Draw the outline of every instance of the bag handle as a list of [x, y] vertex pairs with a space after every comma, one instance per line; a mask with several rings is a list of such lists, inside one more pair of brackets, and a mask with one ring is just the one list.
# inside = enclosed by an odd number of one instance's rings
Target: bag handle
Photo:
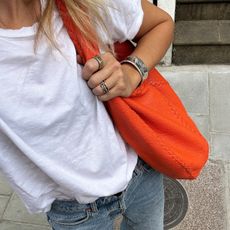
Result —
[[63, 0], [55, 0], [56, 4], [57, 7], [62, 18], [62, 19], [66, 29], [67, 28], [69, 29], [67, 31], [69, 35], [75, 46], [75, 47], [82, 59], [82, 60], [84, 64], [87, 60], [92, 58], [100, 53], [97, 44], [93, 44], [88, 41], [87, 42], [85, 38], [83, 35], [80, 30], [75, 24], [70, 15]]

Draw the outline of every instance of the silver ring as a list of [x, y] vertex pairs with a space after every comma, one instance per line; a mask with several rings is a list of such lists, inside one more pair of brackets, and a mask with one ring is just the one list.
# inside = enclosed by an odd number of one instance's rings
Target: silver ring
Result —
[[109, 91], [109, 90], [106, 84], [105, 83], [104, 79], [100, 84], [99, 84], [104, 94], [108, 93]]
[[98, 55], [97, 55], [93, 57], [98, 63], [98, 70], [102, 69], [104, 66], [104, 62], [102, 58]]

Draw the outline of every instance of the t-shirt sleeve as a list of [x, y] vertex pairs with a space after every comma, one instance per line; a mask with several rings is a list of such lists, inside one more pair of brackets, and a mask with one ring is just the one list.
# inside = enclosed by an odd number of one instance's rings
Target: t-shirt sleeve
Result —
[[103, 28], [99, 28], [98, 32], [104, 42], [108, 43], [112, 42], [112, 43], [117, 41], [122, 42], [126, 40], [132, 40], [138, 32], [141, 26], [143, 19], [143, 12], [141, 2], [141, 0], [106, 0], [105, 2], [108, 6], [108, 10], [107, 14], [102, 11], [102, 17], [104, 22], [107, 29], [107, 33]]

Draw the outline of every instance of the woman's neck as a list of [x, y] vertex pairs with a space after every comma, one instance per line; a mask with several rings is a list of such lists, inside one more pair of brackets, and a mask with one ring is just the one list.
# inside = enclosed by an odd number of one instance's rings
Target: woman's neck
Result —
[[38, 19], [40, 15], [40, 0], [0, 0], [0, 28], [11, 29], [18, 29], [25, 26], [30, 26], [34, 24]]

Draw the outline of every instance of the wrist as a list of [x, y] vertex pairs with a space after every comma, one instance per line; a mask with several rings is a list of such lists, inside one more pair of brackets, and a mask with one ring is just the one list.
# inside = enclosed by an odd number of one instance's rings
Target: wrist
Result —
[[125, 75], [126, 76], [127, 76], [129, 82], [132, 89], [132, 91], [136, 89], [141, 83], [142, 82], [142, 78], [140, 74], [135, 67], [127, 63], [123, 63], [122, 66], [123, 71]]
[[122, 61], [121, 60], [121, 64], [126, 63], [134, 67], [139, 73], [141, 77], [141, 83], [146, 79], [148, 75], [148, 71], [149, 71], [146, 65], [145, 64], [139, 57], [135, 56], [128, 56], [127, 58]]

